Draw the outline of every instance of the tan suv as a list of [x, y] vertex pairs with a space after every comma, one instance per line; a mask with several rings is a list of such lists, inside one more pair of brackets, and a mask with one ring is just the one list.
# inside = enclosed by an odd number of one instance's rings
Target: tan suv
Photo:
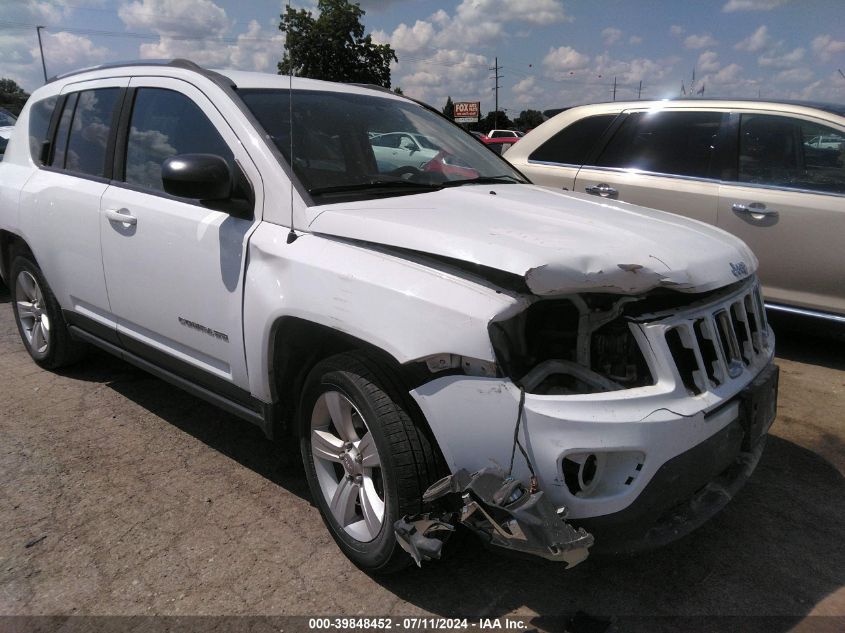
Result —
[[570, 108], [537, 127], [508, 152], [507, 158], [535, 183], [620, 200], [681, 214], [719, 227], [743, 239], [760, 259], [760, 272], [769, 308], [821, 316], [845, 323], [845, 246], [845, 106], [813, 103], [700, 99], [596, 104]]

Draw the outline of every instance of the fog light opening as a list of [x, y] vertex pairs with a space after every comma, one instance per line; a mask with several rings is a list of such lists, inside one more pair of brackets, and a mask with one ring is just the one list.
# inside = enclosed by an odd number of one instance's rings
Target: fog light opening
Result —
[[565, 483], [571, 494], [582, 497], [586, 496], [596, 488], [599, 482], [601, 469], [599, 457], [594, 453], [584, 453], [582, 454], [571, 454], [563, 458], [562, 467]]
[[586, 489], [590, 487], [595, 478], [597, 469], [597, 458], [595, 454], [589, 454], [579, 470], [579, 483], [582, 489]]

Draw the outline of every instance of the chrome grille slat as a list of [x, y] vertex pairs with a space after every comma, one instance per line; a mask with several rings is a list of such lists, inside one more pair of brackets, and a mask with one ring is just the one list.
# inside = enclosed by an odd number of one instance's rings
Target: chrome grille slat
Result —
[[[738, 378], [760, 357], [767, 353], [769, 344], [764, 311], [759, 286], [753, 283], [737, 293], [717, 303], [702, 307], [699, 311], [684, 313], [674, 322], [670, 319], [664, 332], [667, 337], [673, 331], [670, 348], [675, 372], [692, 395], [697, 395]], [[695, 363], [691, 362], [690, 354], [694, 355]]]

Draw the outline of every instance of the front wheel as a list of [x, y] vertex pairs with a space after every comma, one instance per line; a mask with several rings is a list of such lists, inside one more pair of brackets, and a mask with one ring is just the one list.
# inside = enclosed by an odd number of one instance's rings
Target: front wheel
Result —
[[389, 368], [378, 359], [364, 353], [344, 353], [320, 362], [311, 372], [306, 382], [300, 408], [301, 450], [311, 493], [331, 534], [345, 555], [367, 572], [389, 573], [403, 568], [412, 560], [396, 542], [393, 525], [401, 517], [422, 512], [422, 494], [438, 477], [436, 453], [429, 438], [411, 416], [403, 390], [393, 379]]

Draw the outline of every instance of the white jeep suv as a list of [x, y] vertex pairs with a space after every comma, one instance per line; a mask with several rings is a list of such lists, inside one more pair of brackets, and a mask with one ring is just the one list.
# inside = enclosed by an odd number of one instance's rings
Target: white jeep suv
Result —
[[[380, 89], [242, 72], [213, 72], [179, 61], [101, 67], [61, 77], [34, 92], [22, 113], [0, 169], [0, 265], [23, 342], [37, 364], [53, 369], [79, 359], [86, 344], [96, 345], [261, 427], [269, 438], [299, 442], [313, 498], [339, 548], [363, 569], [384, 572], [439, 557], [444, 540], [461, 524], [495, 547], [576, 564], [591, 546], [617, 552], [658, 545], [690, 531], [723, 507], [754, 469], [774, 415], [778, 375], [751, 252], [737, 239], [706, 225], [659, 211], [536, 186], [445, 118], [417, 102]], [[371, 138], [397, 130], [426, 137], [441, 150], [421, 168], [379, 166]]]

